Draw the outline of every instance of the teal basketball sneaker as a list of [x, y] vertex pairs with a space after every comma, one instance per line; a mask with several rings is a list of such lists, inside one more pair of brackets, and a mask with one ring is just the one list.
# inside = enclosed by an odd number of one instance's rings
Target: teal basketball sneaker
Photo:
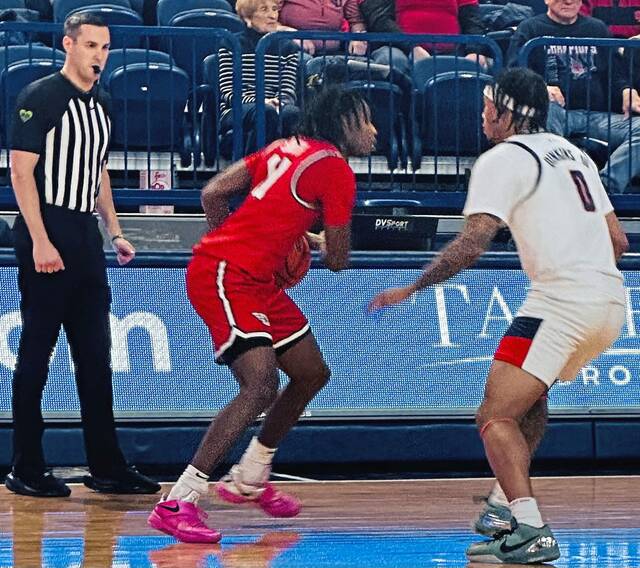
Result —
[[472, 562], [523, 564], [535, 564], [553, 561], [560, 557], [559, 547], [555, 538], [547, 525], [537, 528], [524, 524], [518, 524], [514, 530], [493, 540], [476, 543], [472, 544], [466, 551], [467, 558]]

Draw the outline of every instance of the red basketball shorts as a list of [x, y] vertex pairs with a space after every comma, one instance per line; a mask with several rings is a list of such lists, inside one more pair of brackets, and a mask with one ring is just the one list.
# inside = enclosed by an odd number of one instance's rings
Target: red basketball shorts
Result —
[[187, 269], [186, 280], [187, 294], [192, 305], [209, 329], [214, 343], [216, 360], [220, 363], [230, 365], [239, 355], [257, 346], [273, 346], [279, 355], [292, 346], [309, 332], [309, 322], [290, 297], [272, 282], [257, 281], [249, 274], [224, 260], [200, 256], [194, 256]]
[[601, 298], [594, 294], [592, 301], [581, 303], [562, 302], [546, 297], [541, 293], [532, 290], [498, 346], [494, 359], [507, 362], [528, 372], [543, 382], [549, 387], [558, 379], [565, 381], [573, 380], [584, 365], [604, 351], [617, 339], [625, 319], [625, 304], [621, 301], [610, 301], [607, 297]]

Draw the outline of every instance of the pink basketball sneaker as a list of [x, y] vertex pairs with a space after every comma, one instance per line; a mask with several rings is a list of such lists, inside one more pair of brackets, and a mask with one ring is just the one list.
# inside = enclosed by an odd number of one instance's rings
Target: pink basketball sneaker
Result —
[[283, 518], [297, 516], [301, 509], [301, 502], [293, 496], [280, 491], [268, 482], [262, 487], [247, 486], [239, 481], [239, 466], [233, 466], [230, 473], [221, 479], [215, 486], [216, 493], [223, 501], [234, 504], [252, 504], [257, 506], [270, 516]]
[[208, 516], [205, 511], [193, 503], [179, 500], [159, 501], [148, 518], [148, 524], [158, 530], [174, 537], [183, 543], [218, 543], [221, 539], [221, 533], [207, 526], [204, 521]]

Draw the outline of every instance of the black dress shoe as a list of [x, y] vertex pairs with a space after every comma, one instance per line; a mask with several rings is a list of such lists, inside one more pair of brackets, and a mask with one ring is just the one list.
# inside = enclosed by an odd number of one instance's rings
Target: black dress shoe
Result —
[[42, 475], [38, 477], [28, 479], [19, 477], [13, 469], [6, 477], [5, 482], [5, 486], [11, 491], [17, 494], [36, 497], [68, 497], [72, 490], [61, 480], [55, 477], [52, 473], [47, 471]]
[[102, 493], [125, 494], [153, 494], [158, 492], [161, 488], [160, 484], [145, 476], [138, 472], [135, 467], [129, 467], [123, 470], [107, 476], [100, 476], [92, 475], [83, 477], [83, 482], [85, 486], [95, 491]]

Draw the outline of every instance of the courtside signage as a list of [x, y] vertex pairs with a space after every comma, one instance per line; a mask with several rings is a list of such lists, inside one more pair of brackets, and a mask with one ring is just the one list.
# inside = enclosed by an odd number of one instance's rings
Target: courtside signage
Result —
[[[307, 415], [344, 417], [472, 413], [481, 399], [484, 380], [497, 344], [526, 295], [528, 281], [521, 270], [468, 270], [444, 285], [428, 289], [405, 304], [370, 316], [366, 311], [367, 302], [382, 288], [412, 282], [420, 272], [412, 269], [354, 269], [338, 274], [315, 268], [291, 293], [307, 315], [333, 372], [331, 381], [310, 404]], [[227, 368], [215, 364], [208, 331], [194, 312], [185, 296], [183, 268], [113, 268], [108, 270], [113, 293], [111, 319], [115, 409], [118, 416], [165, 417], [211, 416], [234, 396], [238, 389]], [[600, 412], [640, 410], [640, 272], [626, 272], [627, 320], [620, 338], [610, 350], [582, 370], [574, 382], [553, 386], [550, 398], [552, 409], [563, 412]], [[1, 267], [0, 282], [3, 292], [0, 302], [0, 417], [10, 413], [11, 381], [21, 325], [15, 267]], [[51, 370], [43, 401], [43, 411], [61, 416], [77, 416], [79, 408], [72, 376], [73, 366], [66, 338], [62, 333], [51, 360]]]

